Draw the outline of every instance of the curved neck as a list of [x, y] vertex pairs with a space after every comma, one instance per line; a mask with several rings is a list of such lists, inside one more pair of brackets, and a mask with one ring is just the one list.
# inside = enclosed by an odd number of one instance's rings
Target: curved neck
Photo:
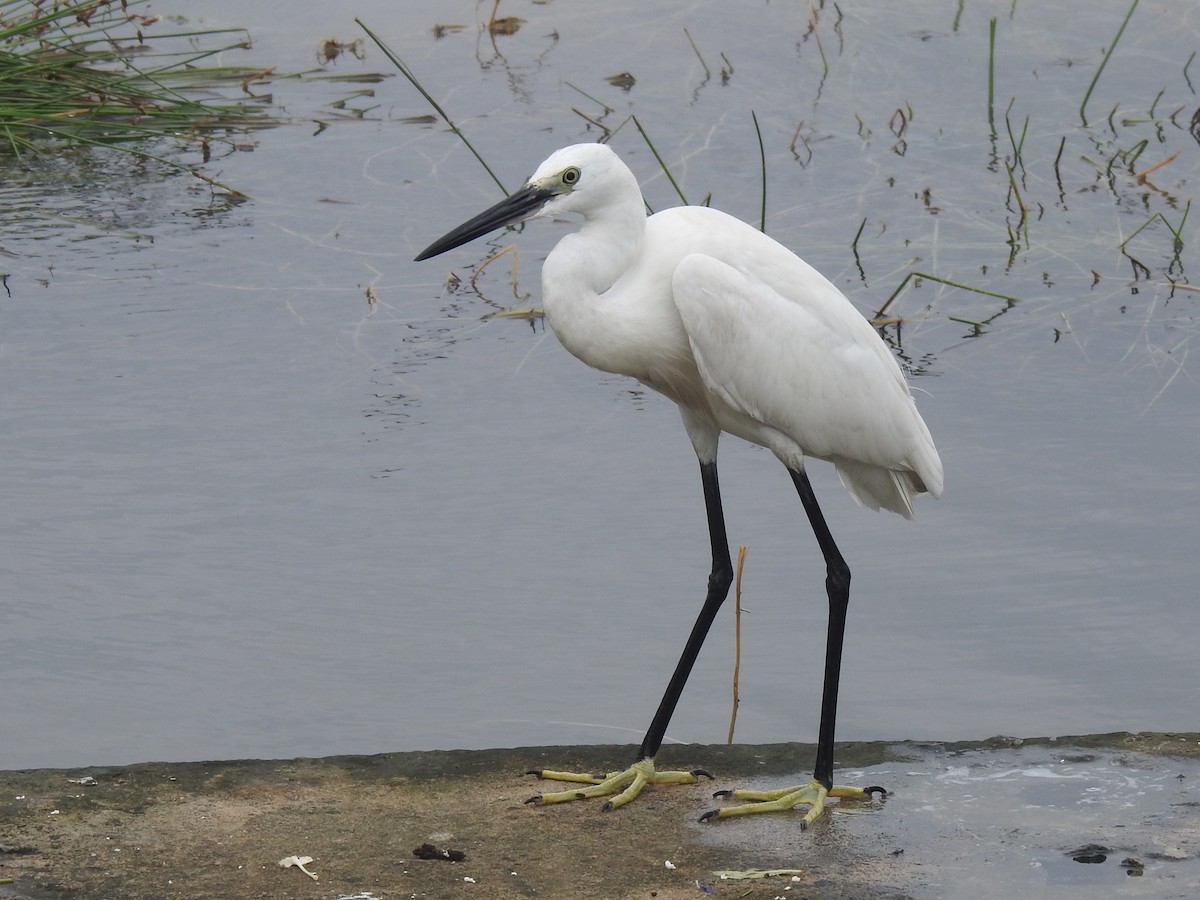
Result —
[[590, 212], [579, 231], [565, 236], [547, 258], [543, 266], [543, 283], [544, 305], [551, 307], [565, 303], [579, 302], [588, 296], [603, 295], [630, 266], [637, 257], [644, 237], [646, 216], [639, 191], [635, 205], [629, 198], [615, 198], [614, 202]]
[[559, 341], [567, 350], [590, 366], [609, 372], [635, 375], [629, 368], [621, 336], [630, 325], [630, 311], [611, 289], [636, 261], [640, 253], [645, 232], [645, 217], [639, 196], [639, 204], [612, 205], [590, 213], [581, 230], [564, 237], [545, 260], [542, 272], [542, 305], [546, 316]]

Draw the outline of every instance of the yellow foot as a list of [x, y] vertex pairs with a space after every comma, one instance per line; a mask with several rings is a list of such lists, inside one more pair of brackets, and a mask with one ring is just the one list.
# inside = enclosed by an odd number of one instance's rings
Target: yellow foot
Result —
[[801, 830], [805, 829], [823, 813], [827, 797], [860, 799], [869, 798], [876, 793], [886, 797], [886, 790], [878, 786], [863, 788], [836, 785], [829, 790], [814, 778], [810, 783], [802, 786], [762, 792], [744, 790], [720, 791], [713, 796], [750, 801], [742, 805], [711, 810], [703, 815], [699, 821], [704, 821], [741, 815], [791, 810], [798, 806], [808, 806], [807, 810], [801, 822]]
[[703, 770], [657, 772], [652, 758], [639, 760], [624, 771], [608, 774], [585, 774], [546, 770], [531, 770], [526, 773], [550, 780], [576, 782], [591, 785], [585, 788], [535, 795], [524, 802], [539, 805], [613, 795], [602, 808], [607, 811], [624, 805], [639, 795], [646, 784], [696, 784], [701, 776], [712, 778], [711, 774]]

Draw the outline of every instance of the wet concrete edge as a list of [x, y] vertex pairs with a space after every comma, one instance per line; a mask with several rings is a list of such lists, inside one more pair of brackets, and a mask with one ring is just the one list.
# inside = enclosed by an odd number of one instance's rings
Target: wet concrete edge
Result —
[[[610, 890], [613, 897], [676, 896], [669, 882], [660, 885], [662, 858], [691, 859], [698, 870], [713, 859], [691, 829], [698, 799], [710, 793], [657, 791], [647, 804], [656, 814], [639, 817], [599, 815], [595, 804], [567, 804], [551, 818], [529, 816], [521, 801], [538, 787], [520, 773], [543, 766], [601, 772], [634, 755], [634, 746], [596, 745], [411, 752], [272, 760], [205, 761], [0, 771], [0, 880], [0, 899], [184, 896], [197, 889], [230, 897], [326, 896], [338, 889], [335, 872], [318, 886], [299, 877], [283, 883], [260, 862], [276, 845], [255, 846], [261, 824], [241, 828], [233, 842], [261, 864], [229, 866], [229, 848], [187, 854], [170, 848], [191, 833], [204, 836], [206, 825], [161, 818], [174, 805], [201, 798], [209, 813], [198, 820], [220, 818], [222, 806], [238, 806], [245, 816], [268, 815], [278, 846], [339, 847], [337, 857], [350, 873], [364, 884], [400, 883], [415, 896], [437, 896], [450, 889], [442, 868], [410, 872], [410, 845], [437, 823], [452, 823], [454, 832], [481, 835], [477, 860], [489, 849], [523, 879], [487, 896], [569, 896], [589, 886]], [[863, 767], [926, 756], [1004, 750], [1041, 745], [1200, 759], [1200, 733], [1119, 733], [1025, 738], [998, 736], [976, 741], [883, 741], [838, 743], [836, 756], [839, 769]], [[660, 768], [703, 765], [728, 780], [802, 774], [815, 752], [813, 744], [785, 743], [764, 745], [667, 745], [659, 755]], [[105, 839], [135, 843], [137, 821], [160, 821], [161, 835], [143, 834], [147, 852], [142, 864], [97, 862], [94, 847]], [[826, 878], [823, 896], [859, 897], [900, 896], [892, 886], [865, 878], [847, 878], [833, 888]], [[162, 888], [164, 867], [190, 887], [176, 894]], [[640, 854], [660, 869], [629, 867], [627, 860]], [[751, 847], [737, 861], [749, 868], [761, 861]], [[591, 861], [583, 870], [575, 862], [579, 855]]]

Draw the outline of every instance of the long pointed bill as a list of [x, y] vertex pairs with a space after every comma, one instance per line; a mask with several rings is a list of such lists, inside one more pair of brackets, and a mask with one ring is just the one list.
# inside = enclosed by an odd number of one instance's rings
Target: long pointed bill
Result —
[[508, 224], [525, 219], [541, 208], [555, 193], [549, 189], [527, 185], [495, 205], [460, 225], [430, 245], [416, 257], [414, 261], [421, 261], [438, 255]]

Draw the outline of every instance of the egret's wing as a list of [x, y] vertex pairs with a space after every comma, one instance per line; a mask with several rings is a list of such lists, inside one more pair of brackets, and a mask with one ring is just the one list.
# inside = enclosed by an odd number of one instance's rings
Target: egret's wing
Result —
[[897, 362], [870, 325], [831, 283], [790, 254], [747, 258], [759, 264], [753, 273], [704, 254], [690, 254], [677, 265], [672, 281], [673, 293], [702, 378], [717, 401], [736, 417], [743, 416], [792, 439], [807, 455], [834, 461], [847, 488], [861, 502], [874, 508], [884, 507], [911, 517], [913, 496], [924, 489], [940, 495], [943, 471], [928, 430], [917, 412]]

